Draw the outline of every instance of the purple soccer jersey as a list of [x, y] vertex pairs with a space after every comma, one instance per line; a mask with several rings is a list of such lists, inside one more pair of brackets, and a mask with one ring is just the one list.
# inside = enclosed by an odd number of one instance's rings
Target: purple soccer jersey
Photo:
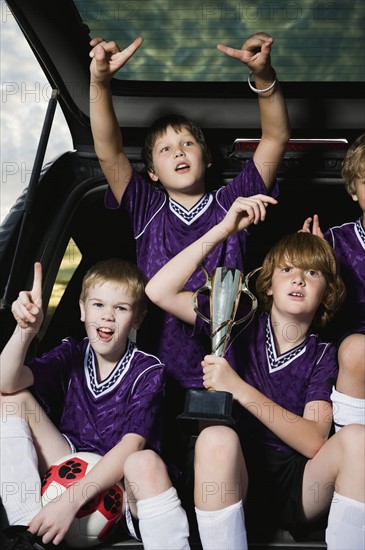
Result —
[[355, 222], [351, 222], [338, 226], [332, 227], [324, 234], [324, 238], [330, 243], [334, 250], [340, 266], [340, 274], [346, 285], [347, 295], [346, 303], [344, 308], [347, 326], [345, 327], [346, 332], [353, 331], [365, 332], [365, 230], [362, 224], [361, 217]]
[[87, 337], [79, 343], [68, 337], [60, 345], [41, 357], [32, 359], [28, 364], [34, 375], [34, 386], [35, 396], [62, 433], [69, 438], [78, 451], [89, 451], [103, 455], [120, 442], [123, 436], [129, 432], [145, 437], [148, 446], [158, 451], [160, 447], [162, 416], [161, 418], [165, 368], [157, 358], [140, 351], [130, 340], [125, 352], [109, 376], [103, 381], [98, 380], [94, 354]]
[[[148, 278], [152, 277], [157, 271], [178, 253], [204, 234], [212, 227], [222, 220], [235, 199], [240, 196], [251, 196], [259, 193], [267, 194], [267, 190], [252, 159], [245, 166], [243, 171], [227, 185], [212, 193], [207, 193], [188, 211], [162, 191], [147, 183], [139, 173], [134, 172], [122, 199], [121, 205], [129, 216], [136, 242], [137, 260], [138, 265]], [[159, 317], [153, 322], [160, 327], [158, 335], [153, 337], [153, 343], [148, 339], [148, 318], [142, 327], [139, 337], [139, 342], [142, 348], [156, 354], [165, 363], [167, 372], [171, 376], [184, 388], [202, 387], [202, 378], [201, 361], [206, 353], [210, 352], [210, 342], [195, 335], [193, 329], [169, 314], [160, 312]], [[232, 236], [210, 253], [203, 264], [209, 274], [218, 266], [232, 267], [244, 271], [244, 259], [246, 251], [247, 230]], [[197, 290], [206, 281], [202, 270], [198, 269], [187, 282], [186, 289]], [[118, 209], [118, 205], [109, 188], [106, 197], [106, 207]], [[276, 185], [270, 193], [275, 196], [279, 193]]]
[[[303, 342], [282, 355], [277, 354], [269, 315], [265, 313], [257, 314], [243, 327], [233, 331], [231, 341], [225, 356], [231, 367], [235, 369], [245, 381], [262, 393], [269, 399], [289, 411], [286, 420], [290, 423], [297, 421], [290, 413], [303, 416], [305, 405], [310, 402], [320, 400], [331, 402], [330, 397], [332, 386], [337, 376], [338, 369], [336, 355], [336, 347], [332, 344], [321, 342], [315, 334], [309, 334]], [[244, 440], [245, 435], [249, 436], [250, 440], [259, 440], [280, 452], [291, 449], [243, 407], [238, 406], [236, 412], [237, 431]], [[197, 332], [207, 332], [207, 326], [197, 317], [196, 326]], [[332, 416], [329, 412], [328, 422], [332, 422]], [[252, 403], [252, 408], [257, 408], [258, 404]], [[275, 406], [268, 402], [267, 407]]]

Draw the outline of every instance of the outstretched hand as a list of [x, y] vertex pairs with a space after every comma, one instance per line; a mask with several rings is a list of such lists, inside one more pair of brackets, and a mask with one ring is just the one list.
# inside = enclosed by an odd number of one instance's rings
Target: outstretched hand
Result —
[[252, 224], [257, 225], [260, 221], [264, 221], [268, 204], [276, 205], [278, 201], [270, 196], [259, 194], [249, 197], [238, 197], [233, 203], [221, 223], [222, 230], [223, 230], [227, 237], [237, 232], [247, 228]]
[[134, 54], [136, 52], [143, 42], [143, 37], [138, 37], [127, 47], [121, 51], [118, 45], [114, 41], [108, 42], [101, 38], [95, 38], [90, 41], [92, 49], [89, 54], [92, 59], [90, 66], [90, 71], [92, 76], [95, 81], [104, 82], [109, 81], [117, 71], [121, 69]]
[[257, 76], [261, 76], [264, 78], [270, 76], [267, 71], [272, 70], [270, 57], [271, 47], [274, 41], [274, 39], [269, 35], [260, 31], [249, 37], [244, 43], [240, 49], [236, 49], [222, 44], [217, 44], [217, 49], [229, 57], [236, 59], [248, 66], [249, 69]]
[[43, 320], [42, 301], [42, 268], [41, 263], [37, 262], [34, 265], [34, 277], [32, 289], [29, 291], [21, 291], [19, 294], [18, 299], [13, 302], [12, 307], [12, 312], [16, 321], [20, 327], [25, 329], [30, 327], [34, 330], [39, 330], [41, 324]]

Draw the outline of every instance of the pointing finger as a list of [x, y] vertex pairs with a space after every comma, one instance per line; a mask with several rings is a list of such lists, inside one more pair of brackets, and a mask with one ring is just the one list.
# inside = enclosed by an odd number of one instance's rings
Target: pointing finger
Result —
[[39, 308], [42, 306], [42, 266], [40, 262], [36, 262], [34, 265], [34, 275], [33, 286], [31, 292], [32, 300], [35, 305]]
[[233, 58], [241, 60], [243, 59], [243, 52], [240, 50], [227, 46], [223, 44], [217, 44], [217, 49], [221, 52], [230, 57]]

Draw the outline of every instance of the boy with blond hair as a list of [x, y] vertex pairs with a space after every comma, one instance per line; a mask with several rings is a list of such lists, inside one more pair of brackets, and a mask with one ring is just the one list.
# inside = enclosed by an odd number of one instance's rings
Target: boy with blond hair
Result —
[[[134, 471], [133, 464], [144, 447], [159, 453], [162, 421], [161, 412], [165, 378], [165, 366], [154, 356], [141, 351], [129, 338], [129, 331], [138, 329], [146, 313], [145, 277], [135, 265], [120, 259], [111, 259], [96, 263], [85, 275], [80, 298], [81, 319], [85, 325], [87, 336], [80, 342], [68, 337], [58, 346], [43, 355], [26, 361], [28, 347], [42, 325], [42, 270], [40, 262], [35, 264], [32, 291], [22, 291], [11, 307], [18, 325], [1, 354], [0, 384], [1, 396], [1, 494], [10, 527], [4, 547], [15, 548], [17, 543], [39, 548], [39, 542], [60, 544], [80, 507], [85, 504], [85, 493], [89, 500], [121, 479], [128, 488], [128, 468]], [[154, 488], [139, 495], [140, 531], [153, 516], [154, 530], [148, 541], [144, 541], [145, 548], [186, 548], [189, 530], [185, 513], [174, 489], [156, 477]], [[78, 483], [65, 490], [62, 495], [42, 508], [40, 500], [40, 478], [55, 461], [70, 453], [80, 451], [96, 453], [103, 457]], [[136, 505], [132, 502], [126, 508], [124, 520], [129, 533], [138, 539], [138, 528], [131, 516], [137, 517]], [[151, 510], [149, 503], [156, 493], [160, 494], [161, 508]], [[18, 491], [8, 491], [16, 485]]]
[[328, 241], [333, 248], [340, 266], [340, 272], [346, 286], [347, 296], [344, 308], [340, 310], [336, 318], [341, 328], [338, 350], [339, 374], [332, 395], [334, 414], [334, 422], [336, 431], [349, 424], [354, 423], [365, 424], [365, 132], [355, 140], [348, 150], [342, 165], [342, 177], [345, 183], [345, 189], [352, 199], [357, 202], [361, 210], [361, 216], [355, 221], [345, 223], [340, 226], [331, 227], [323, 234], [320, 227], [318, 214], [306, 219], [303, 226], [303, 231], [310, 231], [313, 222], [312, 232]]

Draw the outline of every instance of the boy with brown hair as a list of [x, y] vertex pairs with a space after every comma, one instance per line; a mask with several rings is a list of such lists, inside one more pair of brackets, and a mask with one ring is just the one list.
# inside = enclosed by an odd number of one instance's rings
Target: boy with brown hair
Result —
[[[327, 242], [315, 235], [298, 232], [283, 238], [271, 248], [265, 258], [257, 280], [256, 288], [261, 308], [248, 323], [234, 334], [225, 358], [212, 354], [206, 355], [202, 362], [204, 388], [231, 393], [237, 406], [235, 414], [236, 427], [208, 426], [197, 437], [193, 461], [195, 509], [203, 548], [220, 550], [224, 548], [248, 550], [245, 519], [248, 512], [259, 519], [260, 535], [273, 520], [277, 527], [289, 530], [295, 539], [300, 538], [316, 519], [322, 518], [327, 526], [326, 541], [329, 550], [361, 550], [364, 546], [365, 511], [364, 426], [351, 424], [329, 438], [332, 421], [331, 384], [337, 373], [336, 350], [333, 344], [320, 341], [315, 329], [326, 324], [341, 303], [345, 292], [333, 250]], [[185, 285], [191, 274], [201, 263], [210, 247], [214, 247], [250, 223], [262, 220], [265, 214], [265, 196], [237, 198], [223, 220], [166, 264], [147, 284], [146, 291], [151, 300], [193, 326], [196, 332], [209, 333], [209, 325], [198, 317], [192, 303], [192, 293]], [[210, 296], [203, 296], [200, 305], [205, 313]]]
[[[263, 134], [253, 157], [230, 183], [211, 193], [206, 191], [205, 177], [212, 161], [202, 132], [196, 123], [182, 115], [169, 115], [155, 122], [147, 134], [143, 151], [143, 156], [150, 179], [164, 188], [158, 189], [149, 183], [134, 169], [124, 150], [120, 124], [113, 109], [110, 81], [114, 74], [124, 66], [142, 44], [142, 38], [138, 38], [121, 52], [117, 44], [97, 38], [91, 41], [90, 116], [96, 154], [109, 185], [106, 200], [107, 207], [117, 209], [130, 220], [136, 244], [137, 264], [149, 279], [174, 256], [216, 224], [221, 221], [237, 197], [264, 194], [277, 195], [276, 175], [285, 152], [290, 133], [287, 110], [270, 56], [274, 39], [261, 31], [248, 38], [239, 50], [219, 43], [219, 51], [247, 66], [255, 78], [255, 86], [250, 85], [257, 95]], [[200, 359], [208, 351], [203, 340], [195, 335], [187, 326], [174, 316], [157, 309], [149, 335], [142, 331], [148, 342], [146, 349], [157, 354], [166, 365], [167, 381], [167, 418], [173, 424], [165, 439], [179, 462], [185, 451], [179, 450], [180, 439], [174, 419], [182, 410], [186, 388], [202, 388]], [[217, 266], [235, 267], [244, 272], [248, 232], [244, 230], [222, 243], [206, 257], [204, 266], [210, 274]], [[204, 276], [200, 269], [195, 271], [187, 283], [188, 289], [197, 290], [204, 282]]]

